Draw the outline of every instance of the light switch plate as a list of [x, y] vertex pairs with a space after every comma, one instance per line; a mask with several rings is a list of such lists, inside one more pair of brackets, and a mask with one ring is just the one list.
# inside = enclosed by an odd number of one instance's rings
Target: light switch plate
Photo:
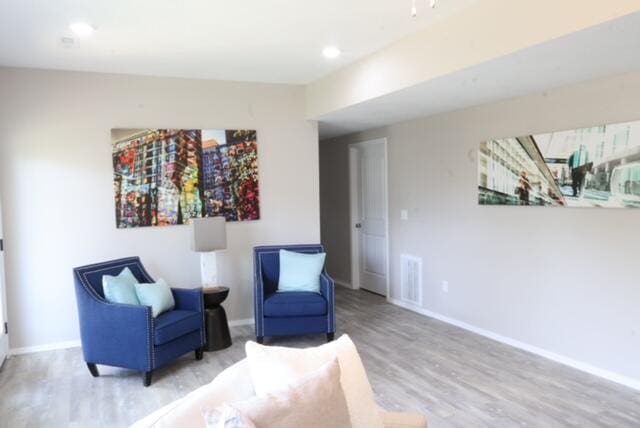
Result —
[[404, 209], [402, 209], [400, 213], [401, 217], [401, 220], [405, 220], [404, 221], [408, 220], [408, 210]]

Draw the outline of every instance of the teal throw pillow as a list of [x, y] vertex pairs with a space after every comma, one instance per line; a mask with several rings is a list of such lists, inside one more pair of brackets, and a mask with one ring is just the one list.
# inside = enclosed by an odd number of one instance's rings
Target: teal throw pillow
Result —
[[279, 254], [280, 274], [279, 272], [278, 292], [291, 292], [295, 291], [316, 292], [320, 292], [320, 275], [323, 270], [326, 253], [306, 254], [284, 250], [280, 250]]
[[173, 295], [170, 288], [163, 279], [158, 279], [157, 283], [139, 283], [135, 285], [135, 290], [139, 301], [141, 305], [152, 307], [152, 314], [154, 318], [167, 311], [174, 309], [175, 303]]
[[128, 267], [125, 267], [118, 276], [103, 275], [102, 281], [104, 296], [107, 301], [111, 303], [140, 305], [136, 294], [135, 285], [138, 281]]

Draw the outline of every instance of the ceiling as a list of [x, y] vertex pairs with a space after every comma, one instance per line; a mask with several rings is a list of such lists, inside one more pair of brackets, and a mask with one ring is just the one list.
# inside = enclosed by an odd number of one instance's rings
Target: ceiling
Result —
[[640, 13], [635, 13], [530, 48], [441, 77], [424, 82], [406, 89], [360, 103], [319, 117], [321, 138], [325, 139], [359, 131], [370, 129], [416, 118], [534, 93], [540, 93], [550, 89], [573, 84], [583, 81], [640, 70]]
[[[412, 0], [240, 0], [0, 0], [0, 66], [9, 66], [207, 79], [306, 84], [349, 64], [482, 0], [439, 0], [436, 10], [427, 7], [428, 0], [417, 0], [419, 12], [415, 19], [408, 16]], [[621, 18], [383, 96], [314, 118], [320, 120], [320, 136], [324, 139], [425, 116], [533, 93], [600, 77], [640, 70], [640, 12]], [[87, 39], [73, 36], [68, 24], [84, 20], [97, 28], [95, 34]], [[320, 53], [326, 45], [336, 45], [344, 52], [337, 60], [327, 60]], [[61, 42], [62, 37], [74, 37], [72, 47]]]
[[[0, 0], [0, 65], [9, 66], [195, 78], [304, 84], [331, 72], [427, 26], [436, 19], [441, 19], [477, 0], [440, 0], [436, 9], [429, 9], [425, 0], [418, 0], [419, 13], [416, 18], [409, 17], [411, 0], [181, 0]], [[75, 21], [86, 21], [98, 30], [89, 38], [75, 37], [67, 27]], [[336, 45], [344, 52], [339, 59], [329, 61], [322, 57], [321, 52], [326, 45]], [[74, 37], [73, 46], [67, 46], [61, 42], [61, 37]]]

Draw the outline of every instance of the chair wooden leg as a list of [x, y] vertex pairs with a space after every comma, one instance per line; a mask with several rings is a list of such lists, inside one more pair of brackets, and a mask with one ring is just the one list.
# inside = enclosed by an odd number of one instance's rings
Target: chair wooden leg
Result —
[[263, 344], [264, 342], [264, 336], [257, 336], [256, 338], [256, 342], [260, 344]]
[[99, 372], [97, 368], [96, 364], [90, 363], [86, 363], [87, 366], [90, 372], [93, 377], [99, 377]]
[[195, 351], [195, 357], [198, 361], [203, 359], [204, 348], [200, 348]]
[[327, 338], [327, 342], [330, 342], [334, 340], [334, 337], [335, 333], [327, 333], [326, 338]]
[[145, 387], [149, 387], [151, 384], [152, 375], [152, 371], [148, 371], [143, 373], [143, 383]]

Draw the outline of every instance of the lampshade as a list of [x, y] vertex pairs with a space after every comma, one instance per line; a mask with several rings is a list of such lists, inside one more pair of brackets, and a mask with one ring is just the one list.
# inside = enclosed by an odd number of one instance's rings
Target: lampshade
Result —
[[226, 249], [227, 245], [226, 234], [226, 221], [224, 217], [209, 217], [205, 218], [197, 218], [191, 220], [191, 250], [198, 252], [210, 252], [218, 250]]

